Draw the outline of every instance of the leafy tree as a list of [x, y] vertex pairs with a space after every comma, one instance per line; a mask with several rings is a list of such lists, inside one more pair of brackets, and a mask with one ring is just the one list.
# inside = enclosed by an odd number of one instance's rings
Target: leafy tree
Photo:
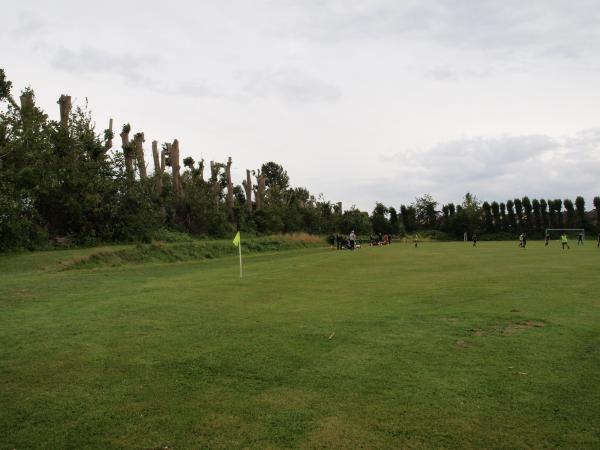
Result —
[[402, 223], [406, 232], [413, 232], [416, 228], [416, 211], [414, 206], [408, 206], [402, 205], [400, 207]]
[[549, 218], [548, 215], [548, 204], [545, 199], [541, 199], [539, 203], [540, 205], [541, 223], [544, 228], [548, 228], [550, 224]]
[[529, 230], [533, 228], [533, 210], [531, 202], [529, 198], [526, 196], [522, 198], [523, 215], [524, 221], [524, 229]]
[[426, 194], [416, 198], [414, 205], [413, 204], [416, 214], [416, 219], [419, 226], [423, 228], [434, 229], [436, 225], [438, 212], [436, 211], [437, 203], [430, 194]]
[[269, 188], [277, 187], [281, 191], [286, 190], [289, 186], [289, 177], [286, 170], [280, 165], [276, 163], [271, 161], [266, 163], [261, 166], [261, 172], [265, 177], [265, 185]]
[[569, 227], [573, 227], [575, 224], [575, 210], [573, 202], [569, 199], [565, 199], [563, 202], [566, 212], [566, 226]]
[[596, 217], [597, 225], [600, 225], [600, 196], [596, 196], [593, 200], [593, 204], [595, 208], [596, 213]]
[[508, 200], [506, 203], [507, 214], [508, 224], [508, 228], [507, 226], [508, 231], [515, 232], [517, 231], [516, 215], [515, 214], [514, 208], [514, 204], [512, 200]]
[[508, 230], [508, 226], [506, 216], [506, 204], [502, 202], [500, 204], [500, 217], [502, 226], [502, 230]]
[[391, 207], [388, 208], [389, 214], [389, 233], [393, 234], [394, 235], [398, 233], [399, 231], [399, 220], [397, 212], [395, 208]]
[[500, 210], [500, 205], [495, 201], [493, 201], [491, 205], [492, 216], [494, 224], [493, 226], [494, 230], [494, 231], [498, 231], [502, 229], [502, 220]]
[[376, 205], [371, 216], [371, 220], [372, 228], [375, 233], [387, 233], [390, 228], [390, 222], [386, 216], [389, 214], [389, 210], [381, 203], [376, 203]]
[[513, 203], [514, 205], [515, 213], [517, 224], [517, 226], [518, 230], [522, 230], [525, 228], [524, 223], [523, 205], [521, 200], [517, 198], [515, 198]]
[[482, 205], [484, 230], [487, 232], [494, 232], [493, 219], [491, 205], [486, 201], [484, 201]]
[[532, 203], [534, 222], [535, 229], [539, 230], [542, 226], [541, 215], [540, 207], [540, 203], [537, 199], [533, 199], [531, 203]]
[[577, 226], [584, 228], [586, 227], [585, 205], [585, 201], [583, 197], [581, 196], [577, 196], [575, 201], [575, 205], [577, 218]]

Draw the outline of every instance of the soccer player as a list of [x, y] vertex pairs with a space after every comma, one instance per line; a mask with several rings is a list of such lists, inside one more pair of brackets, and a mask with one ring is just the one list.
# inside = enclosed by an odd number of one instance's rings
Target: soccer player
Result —
[[477, 241], [478, 239], [476, 234], [473, 234], [472, 238], [473, 246], [474, 247], [478, 246], [477, 245]]
[[524, 246], [524, 236], [522, 232], [519, 237], [519, 247], [523, 248]]
[[578, 236], [578, 240], [577, 245], [580, 246], [578, 245], [583, 245], [583, 233], [581, 232], [579, 232]]
[[414, 240], [414, 247], [417, 248], [418, 246], [418, 235], [415, 235]]
[[565, 248], [570, 249], [570, 247], [568, 243], [567, 236], [565, 232], [564, 231], [561, 237], [561, 242], [563, 251]]
[[549, 244], [550, 238], [550, 234], [548, 233], [546, 233], [545, 238], [545, 246], [547, 247]]

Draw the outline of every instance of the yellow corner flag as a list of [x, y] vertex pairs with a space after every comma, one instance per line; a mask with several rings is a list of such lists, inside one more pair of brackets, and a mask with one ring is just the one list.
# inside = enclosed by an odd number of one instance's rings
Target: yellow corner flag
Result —
[[232, 242], [239, 250], [240, 272], [240, 278], [242, 278], [242, 263], [241, 244], [241, 239], [240, 232], [238, 231], [235, 236]]

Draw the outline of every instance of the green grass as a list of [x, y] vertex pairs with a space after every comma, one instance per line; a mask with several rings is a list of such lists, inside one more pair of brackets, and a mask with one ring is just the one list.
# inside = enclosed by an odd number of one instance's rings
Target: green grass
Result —
[[71, 250], [0, 257], [0, 448], [315, 448], [600, 448], [600, 250], [590, 244], [563, 253], [555, 242], [550, 249], [535, 241], [522, 251], [513, 243], [485, 243], [474, 249], [463, 243], [424, 243], [418, 250], [406, 245], [338, 252], [321, 248], [249, 255], [246, 259], [245, 278], [239, 281], [236, 256], [209, 260], [168, 263], [157, 261], [108, 267], [97, 263], [92, 270], [63, 270], [60, 261], [80, 261], [93, 250]]

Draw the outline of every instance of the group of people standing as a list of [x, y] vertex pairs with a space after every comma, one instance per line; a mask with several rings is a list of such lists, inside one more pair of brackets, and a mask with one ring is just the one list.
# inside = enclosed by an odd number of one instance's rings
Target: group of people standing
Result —
[[357, 249], [357, 237], [353, 229], [350, 234], [346, 236], [342, 235], [338, 233], [330, 234], [329, 241], [332, 247], [338, 250], [346, 249], [353, 250]]
[[392, 236], [388, 234], [384, 234], [380, 233], [377, 235], [371, 235], [370, 238], [370, 244], [371, 246], [384, 245], [388, 245], [392, 243]]

